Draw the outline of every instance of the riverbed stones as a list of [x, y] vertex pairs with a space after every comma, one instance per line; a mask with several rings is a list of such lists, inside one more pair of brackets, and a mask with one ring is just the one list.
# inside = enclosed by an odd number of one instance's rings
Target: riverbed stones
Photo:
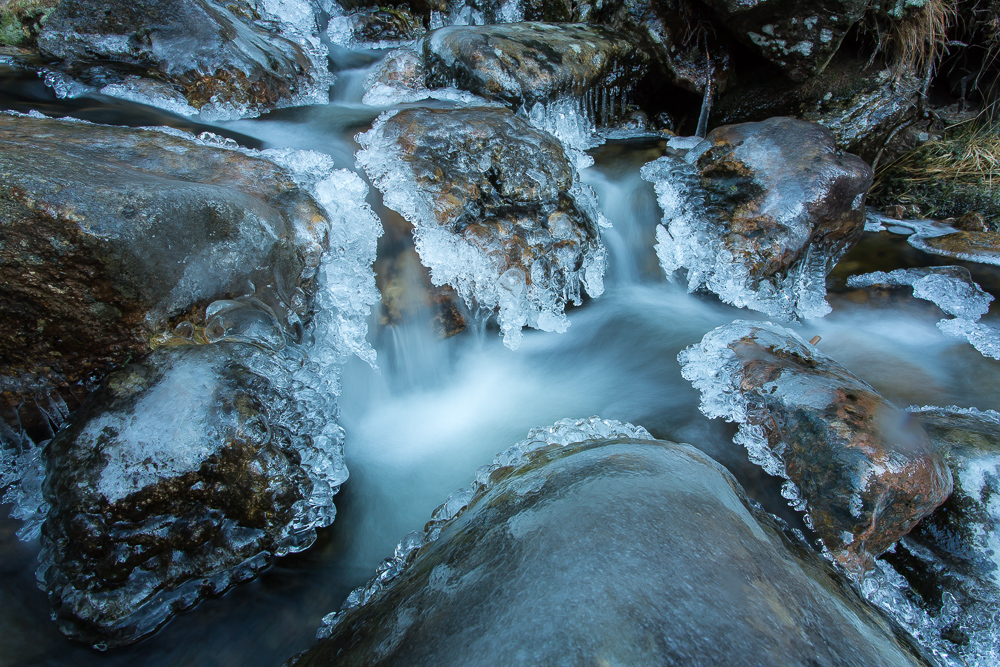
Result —
[[[423, 42], [428, 87], [445, 87], [451, 85], [487, 98], [504, 102], [514, 108], [530, 108], [537, 103], [550, 103], [561, 97], [577, 98], [606, 95], [619, 99], [645, 72], [648, 58], [627, 38], [606, 28], [581, 24], [552, 24], [528, 22], [487, 26], [451, 26], [432, 31]], [[592, 105], [599, 114], [600, 106], [596, 99]]]
[[301, 45], [264, 29], [251, 19], [258, 18], [252, 3], [217, 4], [211, 0], [145, 0], [141, 2], [94, 0], [63, 0], [49, 16], [37, 40], [42, 56], [57, 62], [66, 73], [90, 85], [101, 87], [119, 82], [124, 75], [138, 74], [169, 82], [180, 89], [191, 106], [199, 110], [209, 104], [259, 112], [273, 108], [281, 101], [290, 99], [312, 84], [311, 60]]
[[916, 421], [878, 394], [872, 387], [789, 330], [773, 324], [737, 321], [708, 333], [701, 342], [679, 354], [683, 375], [702, 391], [702, 412], [741, 424], [737, 440], [746, 446], [752, 459], [772, 474], [787, 478], [786, 493], [799, 508], [807, 511], [812, 525], [837, 563], [856, 575], [871, 568], [873, 560], [946, 500], [952, 490], [952, 475], [943, 458]]
[[329, 636], [297, 659], [299, 667], [369, 665], [701, 664], [917, 665], [926, 664], [886, 620], [863, 603], [840, 576], [750, 500], [727, 470], [690, 446], [660, 441], [621, 438], [541, 447], [514, 464], [494, 466], [485, 487], [478, 486], [467, 507], [451, 520], [431, 520], [426, 533], [407, 536], [397, 553], [406, 554], [406, 545], [424, 545], [388, 565], [368, 589], [359, 589], [333, 623]]
[[177, 321], [186, 320], [201, 331], [208, 325], [204, 311], [212, 302], [248, 297], [265, 318], [293, 337], [307, 313], [311, 281], [326, 243], [328, 216], [310, 195], [298, 187], [286, 170], [262, 159], [167, 133], [0, 114], [0, 276], [6, 288], [0, 296], [0, 374], [5, 403], [19, 404], [19, 389], [65, 388], [94, 381], [109, 364], [119, 364], [150, 351], [155, 334], [170, 331]]
[[110, 646], [130, 643], [153, 631], [175, 613], [189, 607], [206, 594], [219, 594], [231, 585], [251, 577], [275, 556], [307, 547], [315, 537], [316, 510], [308, 501], [314, 487], [288, 418], [296, 407], [290, 396], [291, 379], [270, 353], [250, 345], [220, 343], [161, 348], [142, 361], [110, 374], [72, 425], [58, 434], [49, 447], [46, 499], [51, 505], [44, 527], [38, 578], [48, 592], [54, 615], [64, 633], [81, 641]]
[[592, 193], [576, 181], [575, 169], [558, 141], [507, 110], [495, 107], [467, 107], [450, 109], [412, 108], [382, 117], [361, 140], [364, 148], [357, 157], [383, 195], [386, 206], [402, 214], [414, 227], [416, 247], [422, 262], [429, 267], [434, 285], [452, 285], [463, 299], [496, 314], [507, 344], [516, 347], [523, 325], [562, 332], [569, 325], [562, 310], [567, 302], [580, 302], [582, 286], [594, 297], [603, 290], [604, 251], [598, 227], [599, 214]]

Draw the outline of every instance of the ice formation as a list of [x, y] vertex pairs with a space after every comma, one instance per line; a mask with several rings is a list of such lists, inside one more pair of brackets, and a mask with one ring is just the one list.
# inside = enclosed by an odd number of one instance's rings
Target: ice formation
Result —
[[830, 133], [816, 125], [786, 118], [775, 118], [762, 122], [719, 127], [701, 142], [672, 142], [672, 152], [642, 167], [641, 176], [654, 185], [663, 214], [662, 223], [656, 230], [656, 251], [665, 274], [672, 277], [685, 268], [689, 291], [707, 287], [727, 303], [756, 310], [781, 319], [822, 317], [831, 310], [825, 299], [826, 274], [858, 239], [864, 228], [863, 198], [871, 179], [870, 170], [858, 157], [836, 153]]
[[702, 392], [701, 409], [709, 418], [721, 417], [740, 425], [734, 441], [747, 447], [750, 459], [771, 474], [787, 480], [782, 491], [796, 509], [807, 512], [807, 522], [823, 541], [831, 559], [856, 576], [871, 568], [876, 557], [945, 501], [952, 489], [952, 476], [942, 456], [922, 430], [872, 388], [791, 331], [770, 323], [738, 321], [707, 333], [701, 342], [678, 354], [683, 376]]
[[655, 440], [646, 429], [614, 420], [605, 420], [593, 416], [585, 419], [563, 419], [548, 427], [541, 427], [530, 430], [526, 438], [496, 456], [493, 462], [477, 469], [473, 483], [451, 494], [444, 503], [435, 509], [423, 530], [409, 533], [399, 542], [392, 557], [385, 560], [378, 568], [375, 576], [367, 584], [352, 591], [339, 611], [324, 616], [316, 638], [328, 637], [344, 612], [362, 605], [381, 593], [407, 567], [417, 549], [438, 539], [444, 526], [462, 512], [474, 498], [483, 494], [491, 488], [495, 482], [490, 476], [500, 468], [515, 468], [523, 463], [530, 452], [551, 445], [563, 446], [594, 440], [628, 439], [637, 440]]
[[496, 310], [505, 345], [514, 349], [519, 345], [524, 325], [548, 331], [564, 332], [570, 324], [563, 310], [567, 302], [581, 303], [581, 287], [594, 297], [602, 294], [605, 256], [598, 227], [607, 224], [600, 212], [592, 189], [582, 183], [551, 136], [537, 132], [511, 114], [497, 109], [479, 107], [437, 111], [416, 109], [381, 114], [370, 131], [356, 138], [362, 146], [356, 159], [383, 194], [385, 204], [413, 223], [416, 248], [435, 285], [451, 284], [468, 304], [474, 302], [486, 315]]
[[[335, 79], [327, 64], [328, 49], [322, 40], [319, 22], [321, 11], [330, 12], [334, 5], [328, 0], [261, 0], [257, 7], [261, 14], [259, 24], [267, 30], [298, 45], [309, 60], [308, 85], [304, 77], [299, 81], [298, 90], [292, 97], [278, 101], [277, 108], [310, 104], [320, 104], [328, 102], [328, 91]], [[262, 111], [255, 105], [213, 99], [199, 109], [189, 104], [174, 86], [164, 82], [133, 76], [121, 76], [121, 81], [95, 86], [77, 80], [59, 71], [42, 69], [41, 73], [47, 85], [60, 97], [71, 98], [96, 94], [100, 94], [149, 105], [174, 113], [189, 116], [199, 115], [206, 121], [231, 120], [257, 116]], [[106, 45], [110, 53], [130, 53], [127, 35], [83, 35], [95, 44]]]
[[963, 267], [948, 266], [911, 269], [898, 269], [888, 273], [880, 271], [849, 277], [847, 283], [849, 287], [858, 288], [876, 286], [912, 286], [914, 297], [932, 302], [947, 314], [952, 315], [954, 319], [942, 319], [937, 325], [942, 332], [951, 337], [966, 340], [985, 356], [1000, 360], [1000, 330], [979, 321], [987, 312], [994, 297], [983, 290], [973, 280], [969, 271]]

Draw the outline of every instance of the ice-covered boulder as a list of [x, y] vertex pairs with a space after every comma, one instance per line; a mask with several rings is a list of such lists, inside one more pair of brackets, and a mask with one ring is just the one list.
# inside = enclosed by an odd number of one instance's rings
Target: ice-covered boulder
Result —
[[[0, 375], [6, 403], [17, 403], [19, 394], [50, 386], [62, 388], [90, 380], [111, 363], [119, 363], [148, 351], [154, 335], [171, 332], [176, 321], [185, 320], [192, 329], [179, 332], [182, 338], [205, 334], [216, 339], [237, 335], [231, 324], [238, 319], [255, 327], [274, 348], [283, 345], [283, 331], [294, 339], [309, 311], [311, 285], [331, 230], [328, 212], [295, 179], [289, 169], [243, 152], [160, 132], [0, 114], [0, 224], [5, 242], [0, 247], [0, 277], [6, 287], [0, 295]], [[213, 314], [218, 316], [215, 329], [209, 330]], [[216, 301], [216, 313], [204, 311]]]
[[626, 94], [637, 82], [645, 71], [648, 58], [631, 40], [606, 28], [582, 24], [553, 24], [528, 22], [485, 26], [449, 26], [432, 31], [423, 42], [428, 85], [432, 87], [454, 86], [489, 99], [501, 101], [516, 109], [531, 109], [536, 103], [547, 104], [562, 98], [585, 98], [584, 106], [598, 122], [613, 117], [620, 109]]
[[563, 331], [570, 325], [563, 311], [568, 302], [580, 303], [582, 287], [593, 297], [602, 293], [605, 253], [598, 228], [600, 216], [592, 190], [577, 181], [576, 171], [559, 142], [507, 110], [491, 106], [447, 109], [416, 108], [383, 114], [360, 140], [363, 147], [356, 158], [383, 194], [386, 206], [402, 214], [413, 226], [416, 248], [435, 285], [451, 285], [465, 301], [496, 315], [508, 346], [517, 347], [525, 325], [548, 331]]
[[394, 47], [415, 40], [425, 33], [423, 22], [406, 7], [381, 6], [364, 8], [341, 16], [332, 17], [325, 33], [332, 43], [351, 49], [366, 49]]
[[796, 508], [806, 511], [811, 524], [835, 560], [856, 575], [871, 568], [873, 560], [949, 497], [953, 478], [941, 454], [914, 420], [883, 398], [874, 389], [788, 329], [768, 323], [738, 321], [709, 332], [701, 342], [679, 353], [683, 376], [702, 392], [701, 408], [705, 415], [739, 423], [736, 440], [747, 447], [751, 459], [771, 474], [788, 479], [783, 492]]
[[749, 499], [728, 471], [689, 445], [654, 440], [641, 428], [593, 419], [561, 421], [549, 429], [539, 429], [477, 474], [477, 482], [438, 508], [424, 531], [407, 535], [368, 586], [355, 591], [320, 634], [327, 636], [295, 662], [300, 667], [324, 665], [561, 665], [565, 664], [830, 665], [929, 665], [822, 560]]
[[784, 71], [792, 79], [800, 81], [820, 73], [836, 52], [847, 33], [861, 18], [869, 3], [864, 0], [705, 0], [723, 21], [730, 33]]
[[160, 348], [145, 360], [110, 374], [72, 425], [59, 433], [49, 446], [46, 497], [51, 506], [44, 527], [38, 576], [47, 591], [59, 626], [68, 635], [91, 643], [111, 646], [134, 642], [205, 595], [220, 593], [233, 584], [251, 577], [276, 556], [308, 547], [315, 538], [315, 528], [332, 522], [334, 509], [329, 499], [346, 477], [343, 461], [314, 446], [302, 426], [301, 406], [292, 392], [294, 375], [271, 353], [253, 345], [220, 343]]
[[137, 75], [167, 82], [170, 86], [149, 100], [153, 104], [171, 104], [170, 89], [180, 92], [193, 109], [206, 109], [215, 115], [239, 116], [263, 112], [283, 103], [322, 100], [330, 81], [312, 7], [306, 0], [298, 0], [299, 7], [279, 7], [282, 14], [302, 13], [291, 22], [267, 12], [268, 2], [217, 3], [212, 0], [146, 0], [142, 2], [95, 0], [62, 0], [39, 34], [38, 45], [43, 56], [55, 62], [60, 70], [84, 84], [121, 96], [117, 88]]
[[686, 268], [689, 289], [708, 288], [729, 304], [756, 309], [777, 318], [820, 317], [831, 310], [825, 300], [825, 277], [841, 257], [861, 238], [865, 223], [864, 198], [873, 180], [872, 169], [858, 157], [838, 151], [831, 131], [817, 124], [778, 116], [761, 122], [719, 127], [702, 141], [674, 151], [642, 168], [642, 177], [654, 184], [663, 213], [663, 223], [657, 230], [657, 254], [668, 276]]

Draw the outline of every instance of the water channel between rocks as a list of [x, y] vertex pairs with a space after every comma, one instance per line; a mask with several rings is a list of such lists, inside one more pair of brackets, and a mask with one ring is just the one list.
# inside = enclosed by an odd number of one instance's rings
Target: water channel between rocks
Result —
[[[644, 426], [654, 437], [690, 443], [726, 466], [757, 501], [795, 527], [805, 528], [780, 494], [781, 480], [767, 476], [732, 439], [736, 427], [706, 418], [698, 409], [699, 393], [681, 375], [676, 354], [715, 328], [738, 319], [764, 319], [763, 315], [721, 304], [714, 295], [691, 293], [664, 278], [654, 250], [655, 229], [662, 216], [652, 185], [640, 177], [639, 168], [663, 154], [661, 140], [612, 140], [589, 152], [596, 162], [581, 175], [597, 194], [601, 210], [613, 226], [602, 233], [609, 253], [604, 295], [569, 310], [570, 329], [562, 334], [527, 330], [518, 350], [509, 350], [494, 330], [472, 330], [441, 340], [419, 316], [394, 327], [381, 327], [373, 315], [370, 338], [378, 354], [377, 370], [355, 358], [344, 369], [340, 407], [350, 479], [336, 497], [337, 519], [307, 551], [280, 559], [258, 578], [173, 619], [155, 635], [131, 647], [100, 653], [68, 641], [48, 619], [48, 605], [33, 579], [38, 542], [17, 542], [15, 520], [0, 519], [0, 665], [275, 665], [310, 646], [322, 616], [338, 608], [350, 590], [366, 581], [403, 534], [419, 528], [449, 493], [469, 483], [475, 470], [533, 429], [564, 418], [594, 415]], [[806, 339], [820, 335], [819, 348], [861, 377], [896, 405], [951, 405], [1000, 410], [1000, 378], [996, 364], [962, 341], [945, 337], [935, 326], [941, 315], [917, 300], [887, 305], [860, 300], [842, 285], [849, 274], [944, 263], [910, 248], [901, 235], [869, 232], [829, 279], [832, 314], [794, 327]], [[340, 71], [330, 105], [283, 109], [257, 119], [219, 123], [217, 128], [259, 140], [264, 148], [308, 149], [330, 154], [338, 167], [355, 169], [355, 134], [366, 130], [381, 110], [360, 105], [362, 69]], [[965, 264], [984, 288], [995, 293], [996, 273], [981, 265]], [[379, 191], [372, 187], [369, 201], [382, 218], [395, 215], [382, 207]]]

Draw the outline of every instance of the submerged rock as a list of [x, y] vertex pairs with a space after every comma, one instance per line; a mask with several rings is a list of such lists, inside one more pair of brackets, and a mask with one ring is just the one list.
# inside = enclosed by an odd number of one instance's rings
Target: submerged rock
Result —
[[250, 3], [217, 4], [211, 0], [146, 0], [140, 3], [99, 0], [63, 0], [49, 17], [37, 40], [42, 55], [53, 60], [69, 75], [99, 88], [120, 83], [125, 75], [132, 74], [163, 80], [179, 88], [189, 104], [197, 110], [209, 105], [240, 114], [265, 111], [311, 90], [315, 76], [325, 80], [325, 72], [314, 67], [308, 48], [261, 26], [256, 8]]
[[741, 664], [880, 665], [927, 664], [889, 622], [864, 604], [840, 576], [749, 499], [727, 470], [690, 446], [654, 440], [642, 429], [592, 418], [538, 429], [479, 473], [473, 488], [454, 494], [436, 512], [423, 533], [410, 533], [368, 586], [355, 591], [321, 634], [328, 635], [298, 659], [298, 666], [337, 665]]
[[819, 125], [790, 118], [774, 118], [761, 122], [719, 127], [691, 148], [674, 152], [642, 167], [642, 177], [654, 184], [663, 213], [663, 225], [657, 228], [657, 254], [668, 275], [685, 268], [690, 290], [707, 287], [728, 303], [765, 312], [774, 317], [819, 317], [830, 311], [825, 299], [825, 277], [837, 262], [861, 237], [865, 223], [864, 196], [872, 182], [872, 169], [858, 157], [837, 151], [831, 131]]
[[731, 33], [765, 58], [779, 67], [793, 80], [801, 81], [822, 71], [835, 53], [848, 32], [862, 16], [869, 3], [864, 0], [764, 0], [749, 2], [742, 0], [707, 0], [707, 4], [714, 9]]
[[955, 259], [986, 264], [1000, 265], [1000, 233], [984, 231], [961, 231], [959, 232], [930, 237], [916, 234], [909, 237], [910, 244], [923, 251]]
[[807, 511], [811, 524], [835, 560], [856, 576], [872, 567], [872, 561], [942, 503], [952, 491], [952, 476], [942, 457], [916, 422], [877, 393], [874, 389], [789, 330], [772, 324], [738, 321], [709, 332], [700, 343], [679, 354], [683, 376], [702, 392], [701, 410], [710, 417], [721, 417], [741, 425], [736, 440], [746, 446], [752, 460], [770, 473], [789, 480], [783, 492], [798, 508]]
[[586, 105], [595, 117], [613, 116], [614, 108], [602, 108], [602, 96], [610, 99], [609, 107], [624, 103], [624, 93], [633, 86], [646, 70], [647, 58], [630, 40], [605, 28], [578, 24], [515, 23], [491, 26], [451, 26], [432, 31], [423, 42], [428, 85], [432, 87], [456, 86], [487, 98], [504, 102], [514, 108], [530, 108], [537, 103], [547, 104], [561, 97], [590, 98]]
[[464, 300], [490, 312], [495, 311], [507, 345], [517, 347], [525, 324], [546, 331], [564, 331], [569, 324], [563, 311], [568, 302], [580, 303], [582, 285], [592, 297], [602, 293], [605, 255], [598, 228], [599, 215], [592, 192], [576, 180], [575, 170], [558, 141], [505, 109], [474, 107], [443, 110], [416, 108], [383, 115], [361, 139], [363, 147], [357, 158], [384, 196], [386, 205], [413, 223], [416, 248], [435, 285], [452, 285]]
[[[20, 388], [56, 387], [62, 389], [97, 377], [105, 367], [149, 351], [157, 333], [170, 331], [176, 319], [188, 320], [192, 327], [213, 340], [241, 335], [236, 319], [261, 332], [272, 347], [282, 347], [286, 334], [293, 340], [308, 313], [311, 282], [328, 238], [330, 221], [325, 210], [295, 182], [290, 171], [260, 158], [160, 132], [0, 114], [0, 224], [5, 242], [0, 246], [0, 277], [6, 286], [0, 298], [0, 374], [6, 402], [17, 404]], [[204, 313], [211, 303], [217, 302], [214, 313]]]
[[920, 422], [934, 443], [943, 453], [953, 473], [955, 490], [943, 505], [919, 523], [891, 553], [884, 554], [882, 559], [909, 583], [907, 593], [929, 617], [924, 633], [938, 636], [948, 644], [944, 646], [968, 665], [994, 665], [1000, 657], [996, 619], [1000, 611], [1000, 413], [966, 408], [941, 408], [926, 406], [909, 410]]
[[334, 510], [327, 498], [346, 477], [342, 466], [311, 447], [307, 434], [298, 431], [299, 407], [291, 393], [293, 376], [270, 353], [246, 344], [220, 343], [213, 345], [172, 347], [157, 350], [146, 360], [110, 374], [72, 426], [59, 433], [49, 446], [46, 499], [51, 505], [44, 527], [38, 577], [48, 592], [59, 627], [71, 637], [108, 647], [134, 642], [207, 594], [218, 594], [233, 584], [251, 577], [275, 556], [307, 548], [315, 538], [315, 527], [331, 523]]

